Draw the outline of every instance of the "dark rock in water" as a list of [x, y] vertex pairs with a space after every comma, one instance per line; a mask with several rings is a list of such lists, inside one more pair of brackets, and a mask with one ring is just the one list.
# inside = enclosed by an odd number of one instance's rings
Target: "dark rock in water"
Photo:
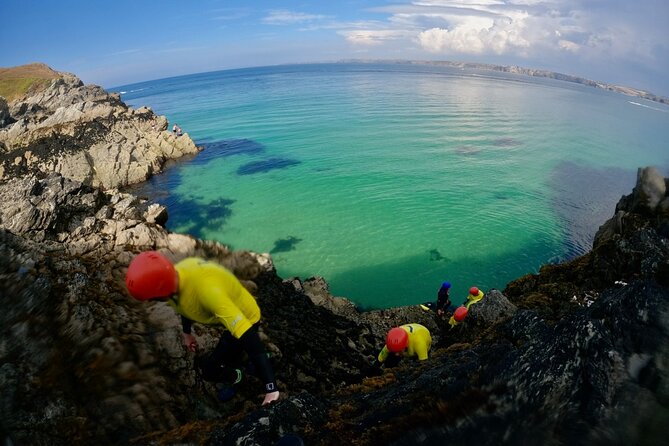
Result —
[[257, 155], [262, 154], [265, 150], [265, 146], [256, 141], [247, 139], [235, 139], [231, 140], [227, 140], [204, 143], [204, 150], [197, 155], [192, 162], [195, 164], [205, 164], [210, 161], [218, 158], [240, 155]]
[[477, 147], [471, 146], [461, 146], [459, 147], [458, 147], [454, 150], [456, 154], [467, 156], [472, 156], [477, 154], [481, 152], [481, 149]]
[[238, 168], [237, 173], [239, 175], [247, 175], [266, 172], [277, 169], [281, 169], [300, 164], [300, 161], [282, 158], [272, 158], [266, 160], [251, 162], [243, 165]]
[[[643, 170], [632, 194], [619, 200], [615, 216], [601, 227], [590, 252], [569, 262], [547, 267], [509, 283], [504, 290], [485, 290], [486, 297], [470, 307], [469, 315], [453, 329], [440, 317], [414, 306], [359, 313], [350, 302], [329, 295], [326, 282], [320, 278], [281, 280], [268, 256], [231, 250], [223, 245], [167, 231], [160, 223], [164, 212], [133, 195], [96, 189], [60, 175], [39, 171], [0, 182], [0, 288], [2, 295], [0, 317], [0, 433], [5, 444], [56, 445], [89, 444], [224, 444], [273, 445], [290, 433], [305, 444], [334, 445], [596, 444], [664, 444], [669, 435], [669, 258], [667, 196], [651, 171]], [[216, 399], [216, 387], [196, 380], [192, 355], [182, 347], [180, 320], [165, 303], [139, 303], [128, 297], [123, 280], [127, 265], [137, 252], [158, 248], [174, 261], [192, 255], [216, 260], [231, 270], [255, 296], [263, 313], [259, 331], [273, 361], [282, 398], [268, 407], [261, 407], [261, 382], [251, 376], [241, 382], [235, 396], [224, 404]], [[411, 322], [424, 324], [434, 337], [428, 361], [405, 360], [375, 376], [367, 376], [389, 328]], [[214, 347], [222, 328], [195, 324], [194, 331], [204, 352]], [[23, 108], [48, 110], [49, 99]]]
[[428, 251], [428, 252], [430, 256], [430, 261], [439, 261], [448, 262], [450, 259], [447, 257], [442, 256], [438, 249], [435, 248]]
[[521, 144], [521, 142], [513, 138], [509, 137], [504, 137], [502, 138], [498, 138], [493, 141], [493, 145], [499, 147], [512, 147], [517, 146]]
[[303, 240], [294, 236], [290, 236], [284, 239], [280, 239], [275, 241], [274, 246], [270, 251], [271, 255], [272, 254], [283, 252], [288, 252], [294, 250], [297, 244]]

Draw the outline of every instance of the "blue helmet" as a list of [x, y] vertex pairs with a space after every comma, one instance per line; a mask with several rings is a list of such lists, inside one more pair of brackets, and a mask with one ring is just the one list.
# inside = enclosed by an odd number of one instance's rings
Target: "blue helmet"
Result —
[[442, 289], [450, 289], [451, 287], [451, 286], [450, 282], [443, 282], [441, 286]]

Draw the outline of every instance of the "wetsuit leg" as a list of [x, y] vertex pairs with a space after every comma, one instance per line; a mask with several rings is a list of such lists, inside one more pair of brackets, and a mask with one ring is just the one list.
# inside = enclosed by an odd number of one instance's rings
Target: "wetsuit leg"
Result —
[[273, 392], [278, 390], [275, 379], [273, 370], [265, 349], [259, 337], [257, 330], [257, 326], [254, 325], [241, 336], [240, 341], [249, 358], [255, 366], [259, 378], [264, 382], [265, 392]]
[[214, 382], [236, 382], [240, 377], [237, 369], [242, 369], [242, 363], [243, 347], [239, 340], [233, 337], [230, 332], [226, 331], [222, 335], [213, 352], [203, 359], [200, 366], [202, 373], [202, 379]]

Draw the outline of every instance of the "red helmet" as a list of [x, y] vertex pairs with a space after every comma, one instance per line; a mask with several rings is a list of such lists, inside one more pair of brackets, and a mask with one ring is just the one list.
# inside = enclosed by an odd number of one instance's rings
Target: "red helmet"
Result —
[[464, 306], [459, 306], [455, 311], [453, 317], [455, 321], [460, 322], [465, 319], [466, 315], [467, 316], [468, 312], [467, 308]]
[[176, 293], [178, 285], [178, 277], [175, 269], [171, 262], [163, 255], [156, 251], [148, 251], [139, 254], [131, 261], [126, 274], [126, 286], [131, 295], [136, 299], [142, 301], [158, 297], [165, 297], [170, 295]]
[[473, 296], [477, 296], [479, 293], [479, 289], [476, 287], [471, 287], [469, 290], [469, 294]]
[[386, 344], [387, 347], [390, 352], [401, 352], [407, 347], [409, 338], [408, 334], [405, 330], [400, 327], [396, 327], [389, 330], [387, 335]]

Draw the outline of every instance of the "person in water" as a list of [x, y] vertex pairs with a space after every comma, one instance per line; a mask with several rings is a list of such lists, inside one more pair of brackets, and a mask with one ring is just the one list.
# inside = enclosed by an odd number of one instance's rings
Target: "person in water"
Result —
[[[168, 258], [156, 251], [148, 251], [139, 254], [130, 263], [126, 276], [126, 285], [130, 294], [139, 301], [156, 301], [167, 302], [182, 318], [183, 331], [182, 338], [184, 346], [190, 351], [195, 352], [198, 346], [197, 340], [191, 331], [192, 323], [219, 324], [226, 328], [213, 352], [201, 362], [202, 379], [212, 382], [236, 384], [242, 377], [242, 355], [246, 352], [264, 386], [265, 396], [262, 404], [266, 405], [278, 399], [279, 393], [273, 371], [265, 349], [258, 335], [258, 323], [262, 315], [255, 299], [231, 272], [219, 264], [194, 257], [185, 259], [173, 265]], [[229, 400], [234, 394], [228, 388], [226, 394]]]
[[392, 328], [387, 333], [385, 345], [378, 355], [371, 367], [370, 374], [375, 375], [380, 374], [382, 366], [390, 367], [394, 367], [404, 358], [415, 358], [420, 361], [428, 359], [432, 341], [431, 335], [428, 329], [422, 325], [415, 323], [411, 323]]

